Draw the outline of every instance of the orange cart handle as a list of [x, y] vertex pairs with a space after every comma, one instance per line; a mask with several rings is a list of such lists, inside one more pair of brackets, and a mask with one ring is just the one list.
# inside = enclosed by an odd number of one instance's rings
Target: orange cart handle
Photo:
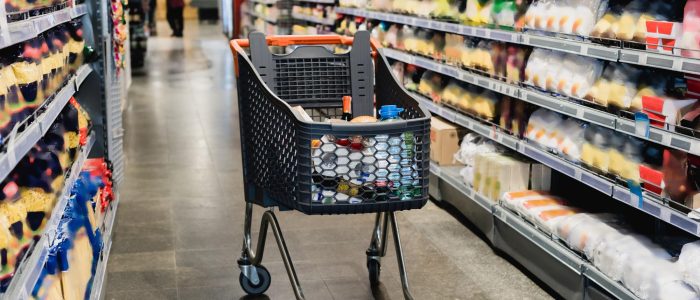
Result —
[[[268, 46], [279, 46], [302, 45], [331, 45], [335, 44], [350, 45], [353, 43], [353, 38], [339, 35], [272, 35], [266, 37], [266, 39]], [[249, 43], [248, 39], [235, 39], [234, 42], [239, 44], [242, 47], [248, 47]]]
[[[265, 36], [268, 46], [280, 46], [303, 45], [352, 45], [354, 39], [351, 37], [336, 35], [273, 35], [269, 36]], [[235, 39], [231, 42], [241, 47], [249, 47], [249, 39]], [[370, 39], [370, 44], [374, 51], [379, 47], [373, 39]]]
[[[352, 45], [354, 38], [352, 37], [337, 35], [272, 35], [266, 37], [267, 46], [280, 46], [303, 45]], [[249, 47], [250, 44], [248, 39], [235, 39], [230, 41], [230, 45], [231, 49], [240, 53], [244, 53], [242, 49], [244, 47]], [[374, 39], [370, 37], [370, 45], [373, 51], [372, 51], [371, 56], [376, 59], [377, 49], [381, 48], [378, 43]], [[237, 76], [238, 74], [238, 57], [234, 55], [235, 70]]]

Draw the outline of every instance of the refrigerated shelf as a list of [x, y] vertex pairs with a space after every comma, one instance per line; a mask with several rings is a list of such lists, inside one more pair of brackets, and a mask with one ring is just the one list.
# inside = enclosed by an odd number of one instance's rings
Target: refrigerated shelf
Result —
[[572, 117], [626, 134], [668, 147], [684, 151], [694, 155], [700, 155], [700, 139], [681, 134], [675, 132], [654, 127], [649, 127], [649, 136], [639, 135], [636, 130], [634, 121], [603, 111], [570, 101], [547, 94], [477, 74], [424, 57], [389, 48], [381, 49], [387, 57], [410, 64], [435, 72], [499, 93]]
[[553, 169], [593, 188], [608, 196], [646, 213], [658, 219], [696, 236], [700, 237], [700, 222], [674, 209], [644, 192], [641, 198], [630, 195], [629, 189], [582, 167], [527, 142], [500, 131], [494, 126], [487, 125], [482, 121], [475, 118], [441, 105], [435, 104], [424, 96], [417, 94], [413, 94], [425, 107], [433, 113], [477, 133], [498, 143], [544, 164]]
[[700, 59], [669, 55], [640, 50], [624, 49], [584, 41], [539, 35], [526, 32], [518, 32], [506, 30], [477, 27], [412, 16], [372, 11], [365, 9], [339, 7], [335, 9], [337, 13], [364, 17], [372, 19], [402, 24], [439, 31], [459, 34], [468, 36], [555, 50], [568, 53], [611, 61], [627, 63], [682, 72], [692, 74], [700, 74]]

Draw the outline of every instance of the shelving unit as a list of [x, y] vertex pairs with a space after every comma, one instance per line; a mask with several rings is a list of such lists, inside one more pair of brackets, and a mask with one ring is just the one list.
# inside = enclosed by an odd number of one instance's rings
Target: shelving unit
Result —
[[[68, 78], [55, 94], [47, 97], [33, 114], [19, 123], [9, 135], [3, 137], [3, 149], [0, 153], [0, 179], [5, 179], [34, 146], [50, 131], [52, 125], [73, 97], [90, 116], [92, 127], [86, 143], [79, 151], [77, 159], [65, 175], [64, 187], [59, 194], [40, 239], [30, 245], [29, 250], [21, 260], [5, 293], [0, 294], [0, 299], [29, 299], [46, 263], [50, 248], [55, 243], [60, 221], [64, 214], [72, 190], [87, 158], [101, 157], [105, 159], [113, 175], [113, 190], [117, 193], [124, 166], [122, 118], [121, 112], [123, 108], [130, 68], [127, 61], [123, 69], [115, 65], [115, 50], [112, 43], [113, 33], [112, 4], [105, 0], [91, 0], [83, 4], [71, 4], [51, 12], [30, 16], [18, 21], [8, 21], [4, 8], [0, 10], [0, 48], [6, 48], [35, 38], [57, 26], [78, 19], [82, 22], [82, 34], [87, 46], [96, 52], [85, 60], [97, 57], [96, 61], [87, 62]], [[97, 280], [103, 280], [111, 242], [111, 234], [118, 201], [110, 203], [105, 221], [99, 229], [105, 234], [99, 270], [96, 275]], [[101, 285], [92, 289], [91, 299], [102, 296]], [[35, 10], [32, 14], [43, 12]]]
[[484, 233], [494, 247], [505, 252], [512, 257], [563, 297], [567, 299], [602, 299], [607, 298], [606, 294], [612, 295], [616, 298], [634, 300], [638, 298], [619, 283], [611, 280], [582, 258], [553, 237], [539, 230], [525, 220], [496, 203], [490, 201], [464, 184], [458, 172], [461, 167], [441, 167], [433, 163], [430, 169], [430, 173], [438, 178], [439, 190], [444, 200], [455, 207]]
[[11, 22], [7, 22], [6, 19], [0, 21], [0, 28], [8, 28], [6, 35], [0, 34], [0, 48], [2, 48], [31, 39], [48, 30], [58, 25], [87, 14], [88, 8], [86, 4], [80, 4], [73, 7], [69, 7], [47, 14], [42, 15], [19, 21]]
[[255, 18], [263, 19], [265, 21], [269, 23], [275, 24], [277, 23], [277, 19], [266, 17], [268, 16], [264, 16], [257, 13], [248, 11], [248, 12], [245, 13]]
[[590, 42], [543, 36], [533, 34], [526, 32], [519, 32], [470, 26], [422, 18], [389, 13], [377, 12], [364, 9], [337, 7], [336, 13], [365, 17], [371, 19], [403, 24], [428, 29], [506, 42], [561, 51], [610, 61], [616, 61], [682, 72], [690, 74], [700, 74], [700, 60], [645, 51], [609, 47]]
[[388, 48], [383, 49], [386, 56], [409, 64], [413, 64], [422, 68], [446, 75], [464, 82], [479, 86], [486, 89], [528, 102], [541, 107], [591, 123], [613, 129], [619, 132], [672, 148], [682, 150], [695, 155], [700, 155], [700, 139], [688, 136], [654, 127], [650, 127], [649, 137], [637, 134], [635, 130], [634, 121], [621, 117], [561, 98], [555, 97], [548, 94], [498, 80], [476, 73], [471, 72], [428, 58]]
[[602, 193], [676, 227], [696, 236], [700, 237], [700, 221], [691, 218], [677, 211], [648, 195], [644, 195], [641, 199], [631, 196], [628, 189], [581, 167], [565, 160], [525, 141], [499, 131], [493, 126], [486, 125], [482, 121], [470, 116], [465, 115], [453, 109], [439, 105], [433, 103], [422, 95], [414, 94], [421, 102], [427, 108], [433, 113], [445, 119], [477, 133], [515, 151], [542, 163], [559, 172], [577, 180], [597, 190]]
[[292, 15], [294, 19], [306, 21], [319, 24], [332, 26], [333, 24], [334, 26], [334, 21], [331, 19], [324, 19], [312, 16], [302, 14], [294, 13]]
[[42, 104], [43, 109], [38, 109], [41, 113], [22, 131], [7, 137], [8, 144], [5, 152], [0, 154], [0, 178], [6, 178], [16, 165], [37, 142], [47, 133], [54, 121], [73, 95], [78, 91], [83, 81], [93, 70], [90, 66], [84, 65], [77, 71], [76, 75], [72, 76], [66, 83], [62, 89]]
[[59, 195], [56, 205], [54, 207], [50, 218], [39, 241], [33, 244], [17, 270], [6, 292], [0, 296], [3, 299], [29, 299], [47, 260], [49, 248], [56, 235], [59, 223], [64, 212], [74, 184], [78, 177], [91, 149], [95, 142], [94, 136], [89, 136], [86, 145], [82, 147], [78, 157], [72, 166], [66, 177], [63, 189]]

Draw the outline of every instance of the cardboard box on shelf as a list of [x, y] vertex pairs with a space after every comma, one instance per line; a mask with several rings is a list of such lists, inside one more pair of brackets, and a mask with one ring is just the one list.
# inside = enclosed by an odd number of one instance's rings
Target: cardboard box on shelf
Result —
[[454, 154], [458, 151], [459, 145], [460, 129], [456, 126], [441, 119], [440, 118], [432, 117], [431, 122], [430, 139], [431, 137], [430, 152], [430, 156], [431, 160], [439, 165], [444, 166], [454, 165], [456, 164], [453, 159]]

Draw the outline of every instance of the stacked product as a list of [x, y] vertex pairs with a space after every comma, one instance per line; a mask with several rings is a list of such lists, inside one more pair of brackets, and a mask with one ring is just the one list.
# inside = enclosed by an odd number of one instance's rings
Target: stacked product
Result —
[[606, 44], [614, 43], [619, 45], [672, 55], [679, 55], [696, 58], [700, 55], [700, 2], [694, 0], [669, 2], [661, 0], [647, 1], [638, 0], [626, 1], [582, 0], [542, 0], [526, 1], [504, 0], [443, 0], [421, 1], [369, 0], [371, 1], [341, 1], [341, 6], [352, 7], [367, 7], [374, 10], [414, 15], [423, 18], [441, 19], [464, 23], [474, 26], [496, 26], [508, 30], [524, 30], [531, 34], [542, 34], [574, 39], [588, 39], [595, 42]]
[[39, 11], [64, 8], [74, 1], [58, 0], [52, 0], [30, 1], [19, 1], [5, 0], [5, 13], [24, 13], [34, 11]]
[[673, 258], [667, 250], [652, 242], [648, 237], [633, 232], [619, 216], [608, 214], [595, 214], [584, 212], [578, 208], [572, 207], [570, 202], [544, 191], [526, 190], [504, 193], [501, 204], [510, 209], [545, 232], [556, 237], [585, 258], [611, 279], [620, 282], [641, 299], [697, 299], [700, 295], [697, 288], [698, 278], [693, 267], [697, 265], [698, 243], [691, 243], [684, 246], [678, 259]]
[[57, 229], [56, 238], [50, 242], [48, 258], [32, 294], [35, 299], [84, 299], [88, 297], [99, 255], [102, 248], [102, 237], [98, 225], [96, 214], [100, 204], [95, 201], [99, 198], [99, 191], [102, 187], [103, 179], [99, 176], [93, 176], [89, 171], [83, 171], [71, 191], [72, 192], [63, 215]]
[[308, 3], [301, 4], [297, 4], [292, 7], [292, 12], [294, 15], [298, 15], [311, 17], [315, 19], [328, 21], [330, 22], [334, 22], [336, 18], [335, 7], [331, 5], [314, 4]]
[[[325, 204], [342, 203], [356, 204], [366, 202], [376, 202], [410, 200], [423, 194], [417, 162], [417, 152], [420, 142], [411, 131], [394, 134], [379, 134], [372, 136], [353, 135], [349, 136], [339, 136], [325, 135], [312, 142], [311, 147], [313, 170], [312, 201]], [[377, 110], [378, 120], [375, 116], [363, 115], [353, 117], [353, 105], [369, 105], [362, 102], [353, 103], [351, 96], [343, 96], [342, 115], [332, 115], [325, 119], [319, 118], [315, 121], [334, 123], [360, 123], [393, 122], [403, 120], [404, 108], [393, 105], [380, 106]], [[314, 121], [300, 105], [293, 108], [308, 121]]]
[[13, 172], [3, 180], [0, 207], [0, 240], [5, 241], [0, 244], [2, 258], [1, 289], [6, 289], [11, 280], [15, 270], [32, 242], [40, 237], [43, 233], [45, 224], [51, 216], [52, 210], [64, 185], [64, 175], [70, 168], [77, 157], [79, 148], [87, 138], [89, 120], [85, 112], [73, 101], [65, 108], [47, 133], [27, 155], [17, 165]]
[[495, 202], [499, 200], [503, 194], [509, 191], [526, 189], [549, 190], [551, 182], [551, 169], [539, 163], [533, 162], [517, 154], [513, 153], [495, 145], [488, 140], [473, 133], [469, 133], [463, 139], [459, 150], [454, 156], [455, 160], [465, 165], [460, 173], [465, 184], [473, 188], [475, 192]]
[[30, 115], [47, 99], [55, 94], [84, 61], [86, 52], [89, 56], [90, 48], [85, 48], [82, 36], [82, 23], [78, 21], [73, 21], [63, 25], [57, 26], [51, 30], [43, 33], [37, 37], [16, 45], [11, 46], [2, 50], [2, 60], [0, 64], [0, 107], [0, 136], [3, 140], [15, 126]]

